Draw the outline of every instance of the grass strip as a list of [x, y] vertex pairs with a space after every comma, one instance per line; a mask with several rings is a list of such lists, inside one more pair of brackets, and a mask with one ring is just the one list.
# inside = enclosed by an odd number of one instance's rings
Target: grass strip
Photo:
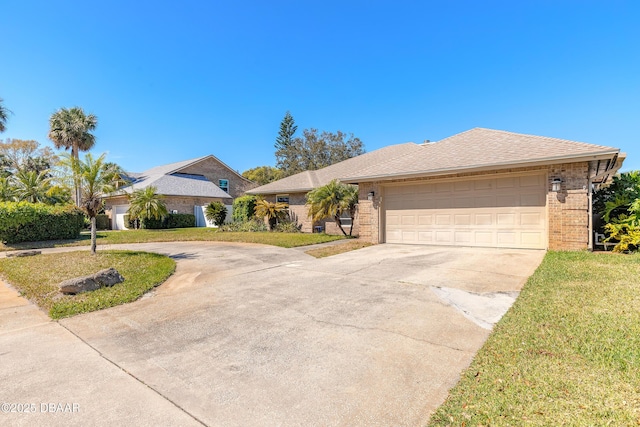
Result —
[[581, 426], [602, 425], [640, 425], [640, 255], [622, 255], [606, 253], [571, 252], [549, 252], [536, 272], [528, 281], [514, 305], [498, 324], [446, 401], [431, 417], [429, 426], [538, 426], [561, 425]]
[[[134, 301], [154, 287], [164, 282], [175, 270], [175, 261], [167, 256], [152, 253], [133, 251], [101, 251], [95, 256], [86, 251], [64, 253], [46, 254], [28, 257], [0, 259], [0, 274], [24, 296], [49, 313], [50, 318], [57, 319], [98, 310]], [[122, 283], [110, 287], [75, 295], [61, 295], [57, 286], [62, 280], [88, 275], [109, 267], [115, 267], [126, 280]]]

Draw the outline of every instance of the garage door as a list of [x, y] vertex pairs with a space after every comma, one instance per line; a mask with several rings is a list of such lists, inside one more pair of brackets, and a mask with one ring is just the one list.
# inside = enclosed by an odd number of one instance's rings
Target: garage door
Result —
[[433, 182], [420, 184], [385, 187], [383, 200], [385, 208], [386, 242], [391, 243], [496, 247], [545, 249], [547, 245], [546, 220], [546, 175], [525, 175], [494, 178], [487, 177], [466, 180]]
[[114, 223], [111, 227], [115, 230], [126, 230], [127, 228], [124, 221], [124, 218], [128, 211], [130, 205], [119, 205], [113, 207], [113, 211]]

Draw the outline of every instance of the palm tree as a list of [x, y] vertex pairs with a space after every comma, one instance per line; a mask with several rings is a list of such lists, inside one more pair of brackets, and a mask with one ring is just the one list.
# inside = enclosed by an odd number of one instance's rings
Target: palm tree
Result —
[[255, 207], [255, 216], [259, 218], [267, 218], [269, 226], [269, 230], [272, 230], [278, 220], [282, 219], [286, 216], [288, 205], [284, 203], [278, 202], [274, 203], [261, 199], [256, 202]]
[[3, 106], [3, 100], [4, 99], [0, 98], [0, 132], [4, 132], [6, 129], [6, 122], [7, 122], [10, 111]]
[[65, 156], [62, 162], [68, 169], [71, 168], [71, 174], [74, 179], [79, 185], [81, 192], [79, 207], [85, 212], [90, 219], [91, 223], [91, 253], [96, 254], [96, 216], [101, 210], [103, 205], [102, 201], [104, 196], [115, 191], [121, 171], [117, 165], [105, 162], [106, 153], [97, 158], [88, 153], [83, 161], [68, 155]]
[[48, 192], [51, 186], [48, 176], [48, 170], [39, 173], [31, 170], [20, 169], [13, 177], [15, 192], [15, 197], [20, 201], [26, 201], [32, 203], [45, 203], [48, 199]]
[[12, 180], [6, 177], [0, 177], [0, 202], [7, 202], [16, 200], [16, 191], [14, 186]]
[[[94, 131], [97, 125], [97, 117], [92, 114], [87, 114], [79, 107], [75, 107], [68, 109], [62, 108], [51, 115], [49, 122], [50, 128], [48, 136], [53, 142], [56, 148], [70, 149], [72, 158], [79, 159], [79, 151], [88, 151], [95, 145], [96, 137], [90, 132]], [[80, 187], [77, 178], [74, 183], [75, 189], [76, 203], [79, 207], [81, 198]]]
[[[315, 189], [307, 194], [307, 205], [309, 205], [309, 215], [314, 222], [320, 221], [326, 218], [333, 218], [336, 223], [345, 236], [347, 235], [342, 226], [341, 217], [342, 213], [349, 212], [353, 224], [356, 213], [358, 201], [358, 191], [357, 187], [350, 185], [341, 183], [336, 180], [334, 180], [324, 186]], [[349, 235], [352, 235], [352, 225]]]
[[142, 189], [135, 190], [129, 197], [130, 206], [128, 211], [130, 219], [138, 219], [144, 222], [145, 220], [154, 219], [158, 220], [163, 218], [168, 215], [168, 211], [162, 195], [157, 194], [157, 188], [153, 186], [149, 186]]

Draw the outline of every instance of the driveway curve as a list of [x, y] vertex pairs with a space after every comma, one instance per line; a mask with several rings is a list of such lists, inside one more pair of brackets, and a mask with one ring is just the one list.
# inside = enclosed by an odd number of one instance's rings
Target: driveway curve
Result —
[[[114, 420], [139, 425], [199, 425], [222, 426], [268, 425], [376, 426], [424, 424], [486, 340], [492, 324], [500, 318], [545, 255], [540, 251], [378, 245], [324, 259], [314, 259], [299, 249], [287, 249], [261, 245], [187, 242], [126, 245], [113, 245], [113, 249], [136, 249], [167, 254], [177, 260], [177, 272], [165, 283], [137, 302], [54, 322], [41, 318], [31, 326], [0, 328], [0, 345], [26, 346], [27, 357], [0, 355], [0, 361], [23, 364], [25, 369], [13, 373], [5, 362], [0, 369], [0, 380], [10, 385], [3, 398], [47, 400], [65, 378], [73, 384], [84, 413], [9, 418], [15, 425], [83, 425], [112, 425]], [[57, 335], [77, 347], [98, 368], [66, 365], [50, 366], [50, 381], [23, 382], [29, 366], [51, 362]], [[121, 393], [94, 387], [111, 376], [122, 383]], [[45, 325], [54, 335], [41, 334], [44, 350], [39, 348], [35, 331]], [[122, 411], [121, 415], [98, 416], [107, 404]], [[101, 368], [93, 386], [84, 370]], [[9, 319], [11, 305], [0, 305], [0, 319]], [[25, 344], [20, 338], [35, 340]]]

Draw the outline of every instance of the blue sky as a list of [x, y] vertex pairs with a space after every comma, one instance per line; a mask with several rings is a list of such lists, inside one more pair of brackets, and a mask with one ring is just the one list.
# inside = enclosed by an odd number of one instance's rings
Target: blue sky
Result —
[[240, 172], [254, 166], [275, 164], [273, 144], [284, 112], [291, 111], [299, 128], [352, 132], [364, 141], [367, 151], [406, 141], [438, 140], [477, 126], [581, 141], [621, 148], [629, 155], [623, 170], [640, 169], [640, 1], [542, 1], [287, 1], [51, 1], [3, 1], [0, 21], [3, 37], [0, 65], [0, 97], [13, 113], [1, 138], [34, 139], [47, 145], [48, 117], [60, 107], [79, 106], [99, 117], [95, 152], [109, 152], [109, 158], [130, 171], [140, 171], [153, 166], [212, 153]]

